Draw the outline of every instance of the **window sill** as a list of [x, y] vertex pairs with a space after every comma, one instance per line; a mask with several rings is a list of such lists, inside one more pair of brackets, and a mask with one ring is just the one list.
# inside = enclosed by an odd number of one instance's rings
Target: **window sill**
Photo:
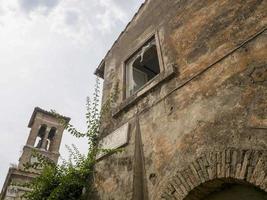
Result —
[[148, 82], [141, 88], [137, 91], [131, 96], [126, 99], [116, 108], [112, 111], [112, 116], [114, 117], [118, 117], [121, 112], [126, 109], [133, 105], [141, 98], [154, 88], [165, 81], [173, 77], [174, 77], [175, 73], [176, 73], [174, 64], [172, 66], [162, 72]]

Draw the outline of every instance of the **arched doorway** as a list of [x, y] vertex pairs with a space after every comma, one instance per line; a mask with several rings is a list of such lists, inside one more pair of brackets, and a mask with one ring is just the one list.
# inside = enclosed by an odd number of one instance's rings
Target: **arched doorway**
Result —
[[184, 199], [185, 200], [267, 200], [267, 193], [255, 186], [244, 181], [237, 180], [231, 179], [214, 179], [216, 180], [209, 181], [203, 184], [191, 191], [189, 193]]
[[257, 188], [250, 185], [232, 184], [226, 184], [221, 188], [219, 190], [207, 195], [207, 196], [202, 199], [205, 200], [243, 200], [267, 200], [267, 194]]
[[255, 200], [267, 200], [267, 151], [263, 150], [243, 149], [228, 148], [223, 150], [207, 152], [190, 163], [183, 169], [176, 172], [164, 180], [158, 186], [157, 190], [160, 193], [155, 193], [154, 199], [160, 200], [158, 199], [195, 200]]

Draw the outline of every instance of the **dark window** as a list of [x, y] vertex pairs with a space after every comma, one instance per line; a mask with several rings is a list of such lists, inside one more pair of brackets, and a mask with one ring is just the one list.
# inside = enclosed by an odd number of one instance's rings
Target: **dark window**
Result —
[[157, 75], [160, 73], [160, 69], [158, 55], [155, 39], [154, 36], [151, 40], [144, 45], [127, 61], [126, 62], [125, 67], [126, 65], [126, 97], [128, 97], [132, 95], [138, 90], [143, 87], [146, 83], [152, 79]]
[[47, 126], [46, 125], [42, 125], [39, 130], [38, 133], [37, 138], [36, 138], [34, 147], [37, 148], [41, 148], [42, 146], [42, 144], [44, 140], [46, 130]]
[[52, 127], [50, 130], [50, 131], [47, 138], [45, 148], [47, 151], [52, 149], [51, 148], [51, 147], [53, 143], [55, 134], [56, 132], [56, 128]]

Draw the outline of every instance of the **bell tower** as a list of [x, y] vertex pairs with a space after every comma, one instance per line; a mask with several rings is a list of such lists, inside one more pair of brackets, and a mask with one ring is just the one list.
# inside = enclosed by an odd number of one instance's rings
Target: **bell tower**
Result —
[[22, 169], [25, 167], [23, 165], [29, 162], [35, 162], [36, 158], [32, 155], [32, 151], [34, 150], [43, 155], [44, 155], [56, 163], [57, 163], [59, 156], [59, 150], [64, 129], [64, 124], [69, 122], [70, 118], [59, 115], [56, 116], [55, 114], [44, 110], [38, 107], [37, 106], [34, 110], [29, 122], [28, 127], [31, 128], [26, 144], [23, 149], [23, 152], [19, 160], [19, 168]]
[[14, 186], [17, 184], [21, 184], [30, 182], [34, 178], [39, 175], [39, 170], [32, 169], [25, 171], [23, 166], [27, 163], [33, 163], [37, 161], [37, 158], [33, 155], [33, 151], [38, 151], [36, 152], [47, 157], [57, 164], [60, 153], [59, 155], [59, 150], [61, 142], [64, 129], [64, 125], [70, 121], [70, 118], [60, 115], [55, 115], [54, 113], [46, 111], [38, 107], [37, 106], [34, 110], [29, 122], [28, 127], [31, 129], [25, 146], [23, 147], [23, 151], [21, 157], [20, 157], [18, 166], [14, 166], [10, 167], [4, 184], [0, 196], [0, 200], [20, 200], [25, 192], [29, 189], [24, 187]]

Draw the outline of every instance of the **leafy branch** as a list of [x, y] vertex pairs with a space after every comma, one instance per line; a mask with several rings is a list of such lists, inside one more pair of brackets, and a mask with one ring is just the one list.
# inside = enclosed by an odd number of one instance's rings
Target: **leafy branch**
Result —
[[93, 195], [95, 190], [93, 186], [94, 168], [95, 164], [97, 161], [96, 157], [99, 152], [104, 152], [109, 153], [115, 151], [111, 149], [101, 149], [98, 145], [98, 141], [101, 123], [104, 117], [110, 112], [111, 108], [116, 101], [118, 94], [118, 85], [117, 83], [112, 92], [100, 110], [100, 82], [97, 78], [92, 99], [87, 97], [86, 102], [86, 132], [79, 132], [73, 125], [66, 123], [58, 113], [54, 110], [51, 111], [61, 122], [65, 127], [66, 130], [72, 135], [78, 138], [86, 138], [88, 143], [88, 151], [87, 155], [82, 155], [74, 144], [66, 147], [70, 155], [68, 160], [63, 160], [62, 164], [58, 165], [46, 157], [34, 151], [33, 154], [37, 158], [38, 162], [34, 163], [28, 163], [25, 166], [25, 170], [32, 168], [35, 169], [42, 169], [40, 176], [36, 177], [31, 183], [24, 185], [32, 190], [25, 193], [24, 198], [31, 200], [66, 200], [64, 199], [73, 200], [81, 200], [85, 198], [85, 196], [89, 196]]

